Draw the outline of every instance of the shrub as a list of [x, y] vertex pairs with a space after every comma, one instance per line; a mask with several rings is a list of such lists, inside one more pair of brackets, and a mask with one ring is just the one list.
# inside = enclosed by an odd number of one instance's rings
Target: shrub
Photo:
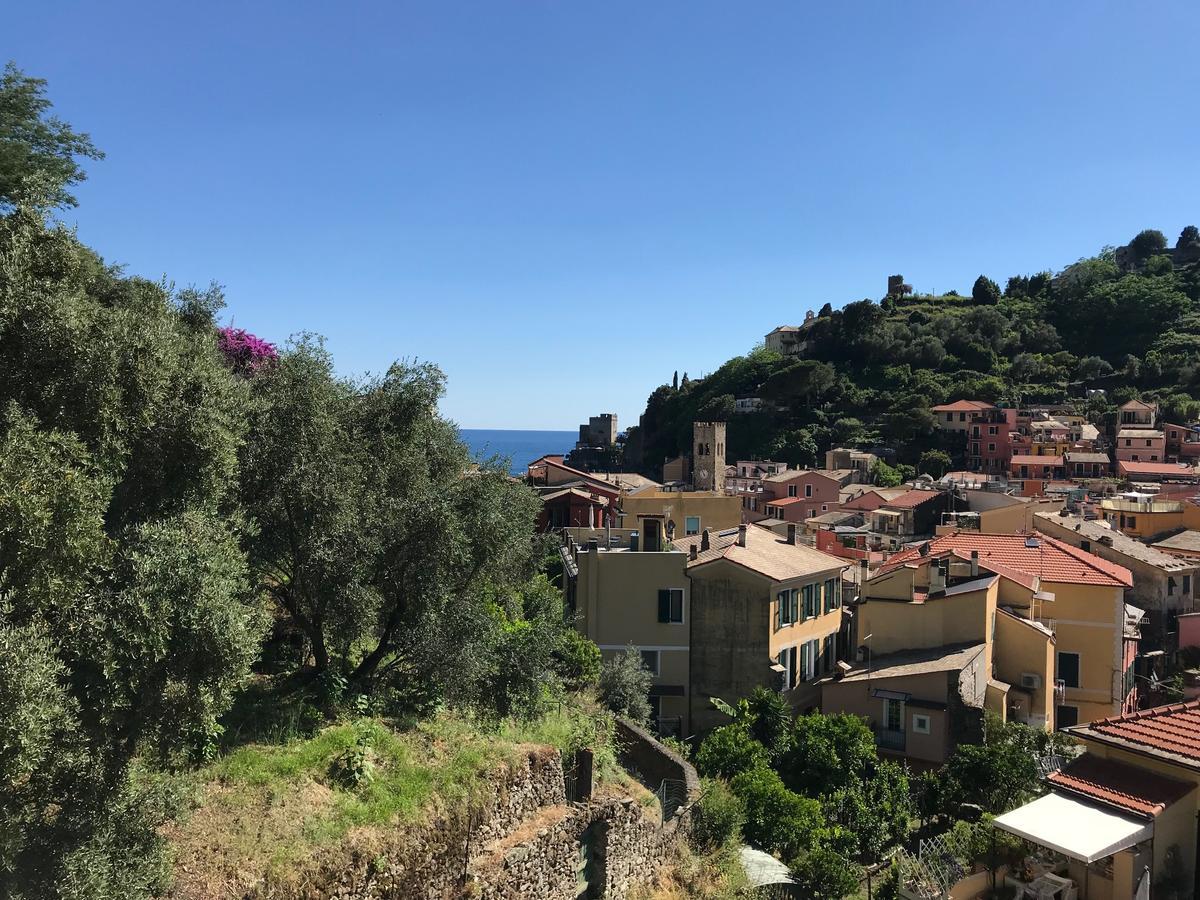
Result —
[[791, 876], [800, 889], [801, 895], [822, 900], [839, 900], [857, 890], [862, 874], [861, 869], [836, 851], [819, 846], [801, 854], [790, 866]]
[[767, 752], [763, 745], [751, 737], [746, 727], [738, 722], [716, 728], [704, 739], [696, 756], [696, 766], [702, 775], [730, 779], [744, 771], [765, 766], [768, 760]]
[[718, 779], [705, 779], [700, 796], [692, 812], [692, 841], [698, 849], [708, 851], [716, 849], [739, 840], [746, 817], [745, 803], [733, 792], [725, 781]]
[[601, 670], [599, 680], [599, 694], [604, 703], [614, 712], [640, 724], [648, 722], [650, 717], [649, 692], [652, 682], [652, 675], [643, 665], [640, 652], [634, 646], [628, 646], [625, 652], [605, 662]]
[[595, 685], [599, 679], [602, 663], [600, 650], [597, 645], [573, 628], [567, 628], [563, 632], [558, 646], [554, 652], [555, 669], [567, 687], [576, 690]]
[[742, 832], [746, 840], [768, 852], [778, 853], [785, 858], [792, 858], [813, 847], [824, 825], [819, 801], [803, 797], [787, 789], [776, 772], [763, 766], [737, 774], [730, 785], [746, 805], [746, 822]]

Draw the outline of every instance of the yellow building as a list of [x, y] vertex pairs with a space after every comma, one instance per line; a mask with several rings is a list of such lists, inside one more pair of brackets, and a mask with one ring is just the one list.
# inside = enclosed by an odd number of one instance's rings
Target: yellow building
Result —
[[[1133, 584], [1126, 568], [1044, 535], [954, 532], [890, 558], [863, 587], [863, 601], [856, 615], [856, 640], [874, 656], [906, 650], [981, 641], [995, 645], [992, 652], [995, 706], [1001, 694], [1006, 712], [1016, 707], [1026, 721], [1064, 727], [1119, 713], [1137, 704], [1132, 672], [1138, 634], [1127, 622], [1124, 594]], [[1043, 635], [1053, 635], [1053, 672], [1044, 672], [1041, 664], [1048, 645]], [[993, 584], [980, 579], [983, 571], [1000, 576]], [[1000, 617], [1000, 612], [1023, 621], [1019, 624]], [[1048, 698], [1056, 693], [1053, 712]]]
[[1052, 792], [993, 820], [995, 825], [1040, 847], [1008, 881], [1024, 897], [1029, 884], [1035, 897], [1041, 888], [1072, 889], [1081, 900], [1130, 900], [1167, 894], [1166, 879], [1177, 879], [1173, 896], [1200, 896], [1197, 860], [1197, 823], [1200, 807], [1200, 700], [1106, 718], [1069, 730], [1084, 745], [1085, 753], [1045, 779]]
[[661, 733], [688, 735], [690, 583], [686, 571], [687, 554], [668, 548], [657, 552], [605, 546], [597, 539], [580, 546], [568, 537], [562, 553], [568, 580], [566, 598], [575, 615], [576, 627], [599, 646], [603, 658], [608, 659], [634, 645], [641, 653], [644, 664], [654, 676], [651, 697], [652, 714]]
[[786, 537], [756, 525], [744, 525], [726, 532], [675, 541], [675, 547], [688, 550], [687, 572], [691, 588], [690, 651], [691, 666], [690, 717], [692, 731], [699, 734], [728, 720], [711, 703], [713, 696], [732, 702], [751, 693], [758, 685], [784, 691], [792, 707], [806, 712], [819, 702], [819, 678], [833, 669], [838, 655], [837, 638], [842, 622], [842, 574], [847, 562], [798, 543], [796, 525], [790, 524]]
[[1100, 506], [1103, 517], [1113, 527], [1134, 538], [1147, 539], [1173, 531], [1184, 529], [1200, 530], [1200, 506], [1190, 500], [1158, 499], [1148, 495], [1130, 493], [1101, 500]]
[[738, 527], [742, 520], [742, 504], [739, 496], [709, 491], [669, 491], [652, 488], [633, 492], [622, 497], [618, 514], [618, 525], [624, 528], [639, 529], [646, 534], [648, 522], [657, 522], [666, 539], [678, 539], [699, 534], [706, 529], [714, 532]]

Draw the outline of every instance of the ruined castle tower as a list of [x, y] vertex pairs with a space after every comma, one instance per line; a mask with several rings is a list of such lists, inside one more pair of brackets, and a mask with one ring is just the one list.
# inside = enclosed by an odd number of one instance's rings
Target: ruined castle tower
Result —
[[715, 491], [723, 494], [725, 486], [725, 452], [726, 422], [693, 422], [693, 489], [699, 491]]

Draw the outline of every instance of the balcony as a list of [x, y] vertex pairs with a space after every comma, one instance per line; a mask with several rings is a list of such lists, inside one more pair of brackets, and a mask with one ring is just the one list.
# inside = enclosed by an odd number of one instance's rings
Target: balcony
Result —
[[906, 747], [906, 732], [902, 730], [897, 730], [879, 727], [875, 729], [876, 744], [881, 749], [904, 753]]

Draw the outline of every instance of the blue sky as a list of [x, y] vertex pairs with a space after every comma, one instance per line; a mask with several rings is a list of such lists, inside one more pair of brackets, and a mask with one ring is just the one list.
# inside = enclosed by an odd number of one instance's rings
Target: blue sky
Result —
[[700, 375], [820, 305], [882, 295], [888, 273], [901, 273], [920, 290], [968, 290], [980, 271], [997, 278], [1057, 267], [1155, 226], [1174, 239], [1183, 225], [1200, 221], [1200, 120], [1193, 113], [1200, 6], [1192, 0], [1145, 5], [1111, 2], [970, 3], [450, 2], [64, 3], [7, 8], [0, 54], [49, 82], [57, 110], [109, 153], [78, 191], [80, 207], [65, 214], [84, 240], [131, 272], [187, 284], [224, 283], [235, 323], [279, 343], [302, 329], [325, 334], [343, 372], [379, 371], [400, 356], [434, 360], [450, 378], [443, 410], [463, 426], [566, 429], [603, 410], [633, 425], [649, 393], [678, 370]]

